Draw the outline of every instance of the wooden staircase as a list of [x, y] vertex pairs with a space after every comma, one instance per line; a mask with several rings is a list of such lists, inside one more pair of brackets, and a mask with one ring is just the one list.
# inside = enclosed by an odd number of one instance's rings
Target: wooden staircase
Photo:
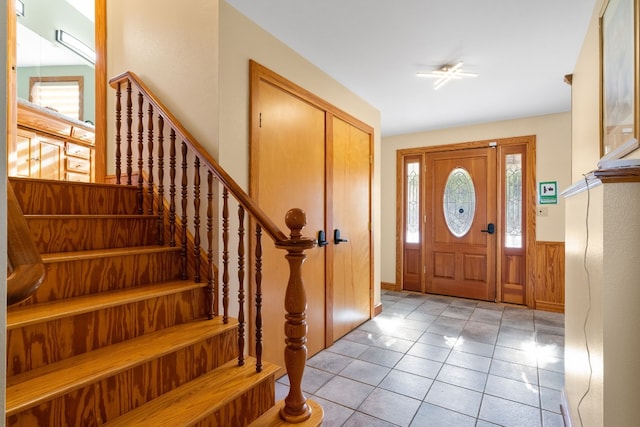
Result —
[[182, 425], [246, 426], [275, 405], [274, 378], [277, 367], [264, 361], [258, 374], [254, 358], [244, 357], [242, 366], [238, 366], [238, 321], [230, 318], [226, 324], [219, 315], [208, 320], [206, 284], [180, 279], [180, 247], [158, 246], [158, 215], [141, 215], [129, 210], [136, 205], [136, 186], [89, 184], [10, 178], [11, 182], [46, 268], [46, 277], [35, 293], [25, 302], [9, 307], [7, 318], [7, 379], [6, 424], [11, 426]]

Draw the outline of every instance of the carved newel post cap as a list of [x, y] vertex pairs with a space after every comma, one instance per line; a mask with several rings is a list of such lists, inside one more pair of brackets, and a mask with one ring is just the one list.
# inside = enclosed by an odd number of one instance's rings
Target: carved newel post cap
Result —
[[302, 228], [306, 225], [306, 213], [301, 209], [297, 208], [293, 208], [288, 211], [285, 216], [285, 223], [291, 231], [290, 236], [293, 240], [300, 239], [302, 235], [301, 232]]

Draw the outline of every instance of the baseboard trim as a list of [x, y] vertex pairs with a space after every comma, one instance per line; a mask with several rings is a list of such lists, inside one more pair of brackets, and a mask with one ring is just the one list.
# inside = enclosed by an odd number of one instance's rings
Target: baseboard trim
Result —
[[375, 305], [373, 309], [373, 317], [375, 317], [382, 313], [383, 309], [382, 303], [379, 303]]
[[542, 301], [536, 300], [535, 305], [536, 309], [540, 310], [553, 312], [564, 313], [564, 305], [565, 304], [561, 303]]
[[391, 291], [398, 291], [400, 290], [396, 284], [395, 283], [387, 282], [381, 282], [381, 289]]

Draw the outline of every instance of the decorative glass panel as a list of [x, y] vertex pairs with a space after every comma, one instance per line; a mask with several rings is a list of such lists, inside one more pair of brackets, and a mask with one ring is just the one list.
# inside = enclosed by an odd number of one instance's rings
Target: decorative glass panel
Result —
[[508, 154], [505, 158], [506, 169], [505, 170], [505, 193], [506, 201], [505, 224], [505, 246], [509, 248], [522, 248], [522, 201], [523, 197], [522, 186], [522, 154]]
[[476, 203], [474, 183], [470, 175], [465, 169], [459, 167], [452, 170], [447, 180], [444, 191], [443, 210], [446, 223], [451, 233], [457, 237], [463, 237], [470, 229], [474, 218]]
[[420, 183], [419, 162], [412, 162], [406, 164], [406, 223], [405, 238], [407, 243], [419, 243], [420, 239], [420, 209], [419, 211], [420, 196], [419, 192], [420, 188]]

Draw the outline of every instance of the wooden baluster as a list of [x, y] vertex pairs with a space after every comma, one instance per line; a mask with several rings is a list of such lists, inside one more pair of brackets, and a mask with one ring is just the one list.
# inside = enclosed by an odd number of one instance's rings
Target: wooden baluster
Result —
[[118, 81], [116, 91], [116, 108], [115, 123], [116, 121], [115, 139], [116, 143], [115, 162], [116, 184], [121, 184], [121, 123], [122, 125], [121, 119], [122, 111], [121, 99], [122, 95], [121, 90], [121, 83]]
[[143, 125], [144, 113], [143, 106], [144, 98], [142, 93], [138, 91], [138, 176], [137, 199], [137, 213], [142, 214], [143, 212], [143, 200], [144, 180], [143, 176], [144, 160], [144, 123]]
[[183, 140], [182, 145], [182, 197], [181, 201], [182, 209], [182, 218], [181, 248], [182, 246], [181, 255], [181, 275], [182, 279], [187, 279], [187, 225], [188, 219], [187, 215], [188, 197], [188, 191], [187, 184], [188, 186], [187, 167], [187, 145]]
[[154, 178], [153, 168], [154, 162], [154, 125], [153, 120], [154, 112], [153, 105], [149, 102], [148, 109], [148, 145], [147, 149], [148, 155], [148, 165], [147, 190], [149, 205], [148, 212], [149, 216], [154, 214], [154, 188], [153, 190]]
[[260, 225], [256, 224], [255, 270], [255, 281], [256, 287], [255, 298], [256, 310], [255, 325], [256, 329], [255, 336], [256, 372], [261, 372], [262, 368], [262, 286], [262, 245], [261, 241], [262, 235], [262, 229]]
[[170, 156], [169, 163], [170, 183], [169, 192], [170, 196], [169, 219], [169, 231], [170, 247], [176, 247], [176, 242], [175, 238], [176, 226], [175, 222], [176, 212], [176, 202], [175, 198], [176, 194], [176, 180], [175, 182], [176, 174], [176, 135], [175, 130], [171, 127], [170, 134]]
[[127, 157], [126, 161], [127, 167], [127, 185], [132, 185], [132, 179], [133, 151], [132, 147], [133, 139], [133, 133], [132, 129], [133, 123], [133, 109], [132, 92], [132, 88], [131, 81], [127, 79]]
[[229, 242], [229, 219], [228, 200], [229, 196], [227, 188], [224, 186], [223, 193], [222, 227], [222, 234], [223, 246], [222, 259], [223, 263], [222, 290], [223, 320], [224, 325], [228, 323], [229, 287], [229, 252], [228, 248]]
[[206, 299], [207, 306], [206, 309], [208, 319], [212, 319], [217, 313], [217, 307], [214, 306], [214, 289], [213, 266], [214, 261], [213, 258], [213, 174], [209, 169], [207, 176], [208, 189], [207, 196], [207, 238], [208, 242], [207, 261], [207, 276]]
[[158, 208], [158, 245], [164, 245], [164, 119], [162, 115], [158, 115], [158, 120]]
[[195, 158], [194, 183], [194, 195], [193, 193], [194, 201], [194, 264], [195, 272], [194, 281], [198, 284], [200, 281], [201, 252], [200, 245], [201, 240], [200, 233], [200, 203], [201, 205], [200, 196], [200, 159], [196, 154]]
[[241, 204], [238, 207], [238, 218], [239, 222], [238, 231], [238, 296], [239, 303], [238, 322], [238, 348], [239, 352], [238, 361], [238, 365], [240, 366], [244, 365], [244, 341], [245, 343], [244, 330], [245, 323], [244, 314], [244, 304], [245, 300], [244, 289], [244, 279], [245, 273], [244, 269], [245, 259], [245, 249], [244, 236], [245, 232], [244, 225], [244, 219], [245, 211]]
[[290, 383], [290, 388], [284, 404], [280, 411], [281, 418], [287, 422], [298, 423], [308, 419], [311, 415], [311, 410], [302, 391], [301, 386], [307, 356], [306, 339], [307, 326], [306, 319], [306, 309], [307, 305], [306, 296], [301, 274], [301, 267], [306, 257], [304, 251], [315, 247], [315, 240], [302, 238], [301, 231], [306, 224], [306, 216], [303, 210], [297, 209], [292, 209], [285, 215], [285, 222], [291, 231], [289, 241], [275, 243], [277, 247], [288, 250], [286, 257], [290, 268], [290, 274], [285, 296], [286, 321], [285, 325], [286, 345], [284, 355], [286, 368]]

